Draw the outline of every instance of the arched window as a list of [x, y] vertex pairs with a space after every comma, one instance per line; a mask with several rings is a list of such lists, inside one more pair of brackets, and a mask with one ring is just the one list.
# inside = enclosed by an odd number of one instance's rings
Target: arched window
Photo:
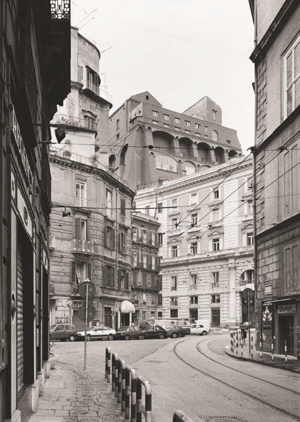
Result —
[[120, 155], [120, 163], [121, 167], [123, 165], [125, 165], [125, 161], [126, 155], [128, 149], [128, 145], [126, 144], [123, 148]]
[[116, 157], [113, 153], [111, 156], [110, 154], [109, 161], [109, 168], [114, 169], [115, 169], [116, 165]]
[[243, 285], [250, 283], [254, 283], [254, 270], [252, 269], [251, 269], [244, 271], [241, 275], [240, 284]]
[[214, 130], [212, 132], [212, 140], [214, 141], [218, 141], [218, 132]]
[[166, 156], [160, 155], [155, 157], [156, 164], [156, 168], [159, 169], [165, 170], [171, 172], [177, 173], [177, 162], [173, 158]]
[[183, 162], [182, 167], [182, 173], [183, 175], [187, 175], [194, 174], [196, 170], [195, 165], [191, 162], [185, 161], [187, 162]]

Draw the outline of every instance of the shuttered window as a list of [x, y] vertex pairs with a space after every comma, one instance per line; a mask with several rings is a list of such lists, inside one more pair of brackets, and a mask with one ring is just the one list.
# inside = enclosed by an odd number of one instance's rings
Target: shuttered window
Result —
[[105, 265], [103, 268], [103, 285], [109, 287], [114, 287], [115, 280], [114, 279], [114, 267], [110, 265]]
[[120, 232], [119, 235], [119, 252], [124, 253], [124, 255], [127, 251], [126, 242], [127, 234], [124, 232]]
[[106, 248], [113, 249], [114, 251], [115, 247], [115, 229], [110, 226], [106, 226], [104, 232], [104, 243]]

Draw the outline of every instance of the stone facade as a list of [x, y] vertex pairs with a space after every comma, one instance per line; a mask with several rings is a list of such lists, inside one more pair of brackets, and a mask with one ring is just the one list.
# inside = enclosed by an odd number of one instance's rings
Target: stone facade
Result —
[[[248, 316], [240, 293], [246, 288], [254, 289], [253, 252], [252, 176], [253, 178], [252, 159], [233, 158], [229, 163], [208, 170], [155, 186], [138, 190], [135, 199], [137, 207], [142, 207], [153, 216], [157, 217], [161, 225], [158, 233], [162, 288], [162, 305], [158, 308], [159, 316], [170, 317], [187, 318], [191, 320], [202, 319], [208, 320], [212, 326], [236, 325], [247, 320]], [[254, 318], [253, 311], [251, 316], [252, 322]]]
[[300, 285], [299, 281], [300, 261], [300, 225], [299, 221], [300, 201], [300, 168], [300, 105], [296, 87], [299, 70], [297, 66], [297, 53], [300, 47], [299, 29], [300, 9], [299, 2], [278, 0], [267, 4], [261, 0], [250, 2], [255, 20], [256, 45], [251, 57], [255, 65], [256, 83], [256, 146], [254, 167], [255, 175], [254, 185], [255, 207], [255, 248], [257, 307], [256, 311], [258, 333], [262, 340], [264, 350], [270, 351], [273, 343], [276, 353], [283, 354], [285, 343], [289, 355], [300, 356], [300, 334], [299, 330], [300, 320]]

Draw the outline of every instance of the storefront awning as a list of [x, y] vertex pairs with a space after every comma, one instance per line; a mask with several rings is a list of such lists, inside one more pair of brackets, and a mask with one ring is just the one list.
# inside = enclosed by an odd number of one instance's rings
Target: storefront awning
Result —
[[128, 300], [124, 300], [121, 304], [120, 309], [121, 313], [135, 313], [135, 308], [133, 304], [129, 301]]

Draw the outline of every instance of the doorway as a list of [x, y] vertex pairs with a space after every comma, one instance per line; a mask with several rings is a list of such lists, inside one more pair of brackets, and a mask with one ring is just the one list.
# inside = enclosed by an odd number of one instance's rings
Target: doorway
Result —
[[129, 326], [130, 322], [129, 315], [128, 313], [124, 314], [126, 313], [121, 313], [121, 325], [124, 326]]
[[284, 347], [285, 341], [286, 339], [287, 347], [287, 354], [290, 355], [294, 355], [294, 316], [289, 315], [285, 315], [285, 316], [282, 315], [278, 317], [279, 339], [279, 351], [280, 355], [285, 353]]

